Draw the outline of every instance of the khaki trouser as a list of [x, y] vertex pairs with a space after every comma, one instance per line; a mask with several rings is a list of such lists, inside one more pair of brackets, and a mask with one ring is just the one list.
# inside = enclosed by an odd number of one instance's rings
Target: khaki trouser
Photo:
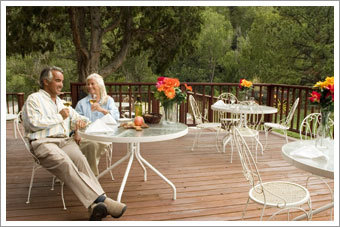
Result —
[[80, 143], [79, 145], [80, 149], [85, 156], [89, 164], [91, 169], [95, 175], [95, 176], [99, 176], [99, 172], [98, 165], [102, 155], [104, 154], [110, 149], [111, 143], [109, 144], [102, 143], [89, 140], [85, 139], [81, 139]]
[[41, 165], [50, 172], [62, 181], [71, 189], [87, 209], [100, 195], [105, 193], [92, 171], [86, 159], [73, 139], [69, 138], [44, 138], [36, 140], [31, 143], [34, 155], [39, 159]]

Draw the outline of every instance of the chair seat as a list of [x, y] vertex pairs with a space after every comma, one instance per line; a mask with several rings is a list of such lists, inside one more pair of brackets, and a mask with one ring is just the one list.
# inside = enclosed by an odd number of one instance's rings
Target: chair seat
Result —
[[281, 125], [281, 124], [267, 122], [265, 123], [264, 124], [265, 127], [280, 129], [284, 130], [288, 130], [289, 128], [289, 127]]
[[221, 127], [221, 123], [200, 123], [202, 124], [197, 124], [196, 127], [199, 128], [217, 128]]
[[244, 127], [240, 128], [239, 129], [240, 134], [244, 137], [254, 137], [259, 135], [259, 132], [256, 130]]
[[[262, 183], [264, 188], [264, 192], [266, 199], [266, 203], [264, 200], [264, 196], [260, 189], [260, 185], [257, 185], [249, 191], [249, 197], [254, 201], [260, 204], [265, 204], [268, 206], [273, 206], [277, 207], [279, 205], [284, 206], [283, 198], [286, 202], [286, 207], [297, 207], [303, 204], [309, 200], [310, 196], [308, 190], [304, 187], [300, 185], [294, 183], [281, 181], [275, 181], [271, 182]], [[280, 198], [273, 195], [273, 194], [281, 196]]]

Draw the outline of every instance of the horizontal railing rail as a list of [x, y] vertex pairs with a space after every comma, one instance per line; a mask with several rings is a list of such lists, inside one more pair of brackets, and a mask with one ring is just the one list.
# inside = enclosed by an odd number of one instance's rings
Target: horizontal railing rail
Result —
[[[253, 88], [251, 94], [260, 105], [265, 105], [274, 107], [278, 109], [277, 114], [269, 114], [265, 115], [264, 122], [279, 122], [287, 117], [291, 107], [296, 98], [300, 98], [299, 103], [290, 126], [290, 131], [299, 132], [299, 126], [304, 118], [310, 113], [319, 112], [319, 109], [309, 104], [308, 97], [312, 91], [312, 87], [293, 85], [274, 84], [262, 83], [255, 83]], [[126, 111], [127, 116], [132, 117], [134, 112], [133, 108], [133, 104], [137, 95], [141, 96], [144, 112], [150, 112], [157, 113], [161, 112], [159, 101], [153, 96], [156, 90], [155, 83], [142, 82], [138, 83], [121, 82], [119, 83], [109, 82], [105, 84], [107, 92], [118, 104], [119, 112]], [[241, 94], [237, 83], [209, 83], [190, 82], [186, 83], [193, 88], [192, 92], [187, 92], [190, 95], [194, 95], [202, 111], [207, 111], [207, 117], [210, 122], [219, 121], [217, 112], [211, 109], [211, 105], [216, 102], [219, 95], [224, 92], [234, 93], [239, 98]], [[66, 95], [72, 97], [72, 106], [75, 107], [78, 101], [87, 95], [84, 83], [75, 82], [70, 84], [70, 91], [62, 93], [61, 97]], [[179, 108], [179, 121], [193, 127], [195, 122], [192, 116], [192, 112], [189, 103], [189, 97], [188, 95], [186, 102], [181, 104]], [[20, 111], [24, 101], [24, 97], [23, 93], [8, 93], [6, 96], [8, 102], [11, 95], [17, 96], [18, 104]], [[124, 109], [123, 102], [128, 102], [130, 107]], [[185, 91], [184, 83], [181, 83], [181, 89]], [[12, 106], [7, 102], [7, 110]]]

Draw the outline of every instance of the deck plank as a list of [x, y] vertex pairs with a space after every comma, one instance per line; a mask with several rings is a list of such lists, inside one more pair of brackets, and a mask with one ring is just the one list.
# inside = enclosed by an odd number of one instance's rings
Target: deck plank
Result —
[[[230, 163], [230, 149], [228, 145], [226, 153], [218, 153], [214, 146], [207, 147], [206, 145], [214, 144], [214, 132], [207, 131], [203, 133], [199, 142], [202, 146], [191, 152], [191, 146], [196, 132], [190, 128], [188, 135], [174, 140], [155, 143], [147, 143], [141, 144], [141, 155], [176, 185], [177, 193], [177, 200], [172, 200], [172, 189], [148, 168], [148, 180], [143, 182], [143, 171], [136, 160], [133, 163], [121, 201], [127, 204], [128, 208], [124, 216], [119, 219], [108, 217], [103, 221], [240, 221], [243, 209], [246, 202], [249, 186], [242, 174], [237, 152], [234, 150], [233, 163]], [[31, 196], [31, 204], [26, 204], [27, 195], [33, 162], [30, 156], [26, 153], [22, 141], [13, 138], [12, 124], [6, 124], [6, 217], [6, 221], [85, 221], [89, 218], [86, 210], [66, 185], [64, 192], [67, 210], [63, 211], [60, 193], [60, 185], [56, 184], [54, 192], [50, 190], [52, 177], [45, 169], [39, 169], [35, 178]], [[276, 180], [288, 180], [292, 182], [303, 184], [309, 174], [292, 166], [281, 158], [281, 147], [285, 141], [282, 137], [270, 133], [268, 148], [263, 155], [258, 155], [258, 163], [263, 181]], [[100, 179], [101, 185], [110, 197], [116, 198], [125, 171], [127, 160], [113, 171], [115, 179], [113, 182], [109, 174]], [[312, 198], [313, 207], [317, 207], [327, 204], [330, 200], [330, 196], [326, 187], [317, 179], [312, 179], [309, 186]], [[248, 221], [258, 220], [262, 208], [255, 204], [251, 204], [248, 209], [246, 217]], [[113, 163], [126, 153], [126, 144], [115, 144], [114, 148]], [[329, 221], [329, 210], [313, 216], [313, 221]], [[99, 164], [102, 171], [106, 166], [104, 156]], [[266, 209], [265, 218], [269, 216], [275, 209]], [[332, 188], [334, 187], [332, 180], [326, 179]], [[285, 220], [285, 216], [278, 219]], [[261, 138], [265, 138], [262, 133]]]

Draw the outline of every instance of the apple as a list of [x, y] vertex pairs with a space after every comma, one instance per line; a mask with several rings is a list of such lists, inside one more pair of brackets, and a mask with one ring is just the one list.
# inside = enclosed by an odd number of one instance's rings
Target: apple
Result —
[[136, 116], [134, 120], [134, 121], [135, 126], [141, 126], [144, 122], [144, 118], [140, 116]]

